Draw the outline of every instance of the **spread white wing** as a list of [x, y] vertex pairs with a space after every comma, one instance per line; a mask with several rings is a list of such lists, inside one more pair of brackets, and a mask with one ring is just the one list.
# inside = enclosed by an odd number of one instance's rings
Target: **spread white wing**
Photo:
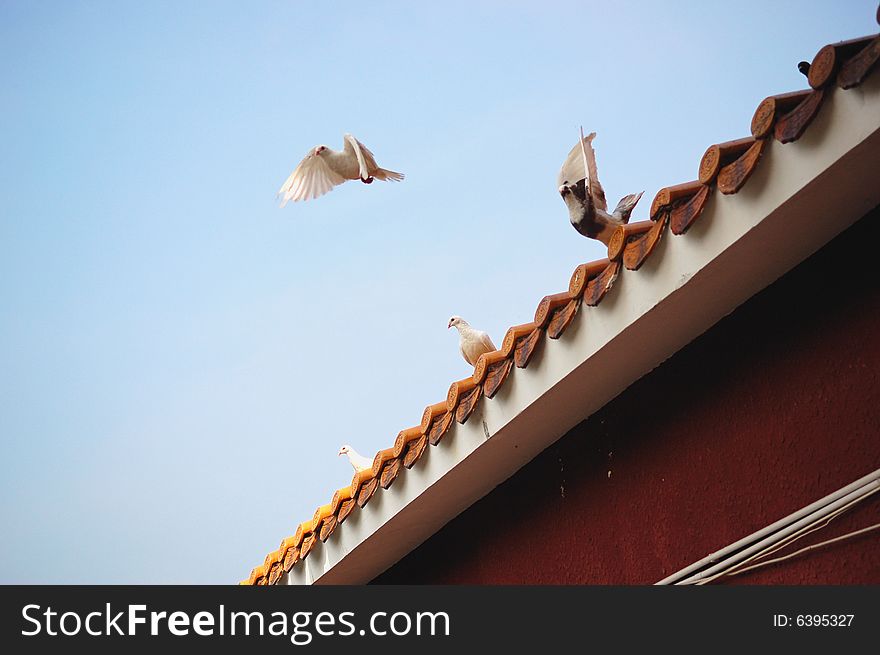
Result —
[[588, 178], [590, 191], [595, 207], [607, 211], [607, 202], [605, 198], [604, 190], [599, 182], [596, 163], [595, 152], [592, 146], [592, 141], [597, 134], [593, 132], [579, 140], [571, 149], [559, 173], [557, 186], [576, 184], [580, 180]]
[[291, 200], [295, 202], [319, 197], [330, 191], [335, 186], [342, 183], [346, 180], [331, 169], [323, 158], [314, 154], [313, 148], [297, 166], [278, 191], [278, 195], [282, 196], [281, 207], [285, 206]]

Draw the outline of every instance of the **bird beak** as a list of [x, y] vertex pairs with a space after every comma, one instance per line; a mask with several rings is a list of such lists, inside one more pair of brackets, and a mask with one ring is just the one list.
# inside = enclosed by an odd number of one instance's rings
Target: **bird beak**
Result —
[[452, 326], [452, 322], [451, 320], [448, 324], [447, 329], [450, 329]]
[[338, 453], [338, 457], [339, 456], [343, 455], [343, 453], [341, 449], [340, 450]]

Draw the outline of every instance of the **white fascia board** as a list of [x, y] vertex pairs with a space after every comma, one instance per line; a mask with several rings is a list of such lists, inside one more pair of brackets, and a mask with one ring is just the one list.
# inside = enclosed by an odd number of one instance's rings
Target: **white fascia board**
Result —
[[559, 341], [544, 338], [526, 369], [514, 368], [494, 399], [482, 398], [466, 425], [454, 424], [438, 446], [429, 448], [413, 468], [402, 472], [388, 491], [379, 490], [364, 509], [356, 509], [325, 543], [317, 542], [311, 553], [280, 580], [280, 584], [362, 584], [376, 577], [610, 400], [875, 207], [880, 205], [880, 75], [874, 74], [860, 87], [830, 92], [819, 113], [800, 141], [784, 145], [771, 140], [756, 170], [740, 192], [728, 197], [714, 190], [702, 215], [685, 236], [674, 236], [667, 229], [660, 243], [639, 272], [623, 271], [599, 307], [582, 307]]

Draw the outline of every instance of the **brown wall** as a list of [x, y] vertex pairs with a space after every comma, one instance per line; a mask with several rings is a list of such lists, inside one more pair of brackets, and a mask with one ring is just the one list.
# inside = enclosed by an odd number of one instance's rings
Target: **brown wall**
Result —
[[[752, 299], [581, 424], [373, 582], [380, 583], [493, 584], [650, 584], [880, 467], [880, 390], [880, 314], [879, 207], [804, 263]], [[740, 583], [832, 584], [880, 582], [880, 530], [728, 581]], [[880, 522], [879, 494], [801, 543], [806, 544]]]

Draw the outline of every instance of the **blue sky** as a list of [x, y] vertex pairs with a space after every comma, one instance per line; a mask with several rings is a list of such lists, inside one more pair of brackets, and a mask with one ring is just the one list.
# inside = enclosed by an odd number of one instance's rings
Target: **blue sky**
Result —
[[[500, 342], [507, 327], [530, 320], [541, 297], [565, 289], [575, 265], [604, 256], [604, 248], [572, 230], [554, 179], [581, 126], [595, 132], [599, 172], [611, 204], [629, 192], [646, 191], [633, 219], [643, 219], [659, 187], [695, 179], [701, 154], [711, 144], [748, 135], [753, 109], [766, 96], [806, 86], [795, 65], [830, 42], [876, 32], [876, 2], [594, 2], [299, 3], [293, 2], [0, 2], [0, 384], [1, 583], [235, 583], [352, 477], [351, 467], [335, 453], [347, 441], [365, 455], [390, 445], [399, 430], [419, 423], [424, 406], [444, 399], [449, 383], [470, 374], [446, 320], [458, 313]], [[345, 184], [319, 199], [279, 209], [273, 194], [309, 148], [322, 143], [338, 149], [349, 131], [372, 149], [381, 165], [407, 174], [403, 184]]]

